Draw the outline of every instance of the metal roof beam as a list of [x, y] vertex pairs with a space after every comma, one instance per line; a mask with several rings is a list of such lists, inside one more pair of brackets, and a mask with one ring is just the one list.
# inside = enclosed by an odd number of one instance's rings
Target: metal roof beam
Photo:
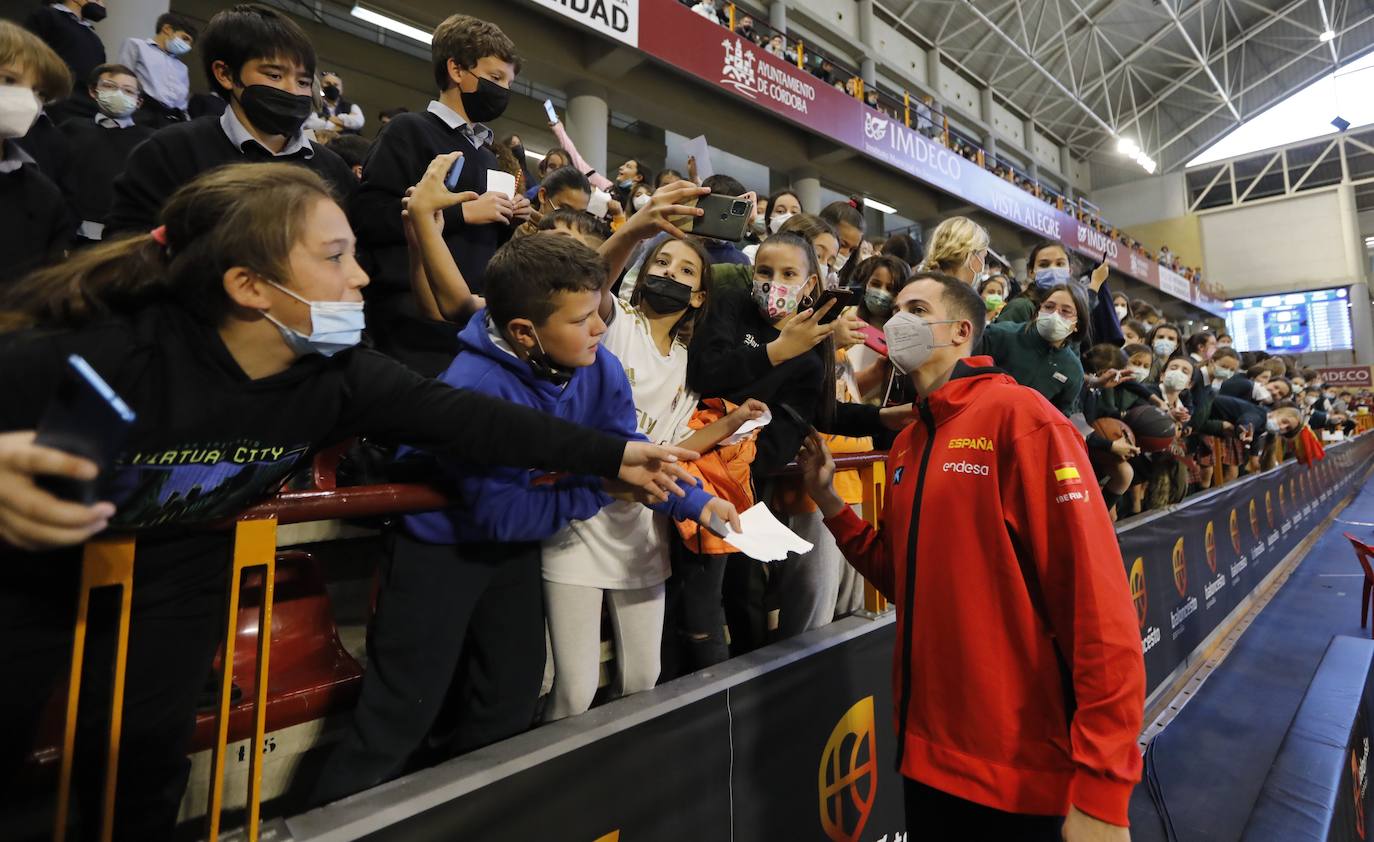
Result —
[[1237, 121], [1241, 119], [1239, 112], [1231, 100], [1229, 93], [1216, 77], [1206, 59], [1196, 45], [1168, 0], [1160, 0], [1160, 4], [1167, 12], [1203, 71], [1212, 83], [1223, 102]]

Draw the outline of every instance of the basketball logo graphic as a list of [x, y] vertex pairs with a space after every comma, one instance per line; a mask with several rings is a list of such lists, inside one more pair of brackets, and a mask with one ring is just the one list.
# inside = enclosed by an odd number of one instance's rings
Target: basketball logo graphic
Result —
[[867, 696], [854, 704], [839, 720], [826, 743], [819, 766], [818, 785], [821, 826], [826, 836], [833, 842], [858, 842], [873, 807], [878, 780], [873, 697]]
[[1249, 504], [1249, 518], [1253, 536], [1257, 541], [1260, 536], [1259, 520], [1258, 522], [1256, 501], [1252, 499]]
[[1229, 529], [1232, 545], [1235, 553], [1238, 557], [1242, 552], [1237, 510], [1233, 508], [1230, 513], [1229, 520]]
[[1143, 630], [1146, 625], [1148, 604], [1145, 578], [1143, 564], [1143, 557], [1138, 557], [1132, 565], [1129, 575], [1129, 583], [1133, 601], [1137, 615], [1139, 627]]
[[1217, 571], [1216, 558], [1216, 551], [1214, 529], [1214, 522], [1209, 520], [1206, 527], [1205, 533], [1204, 544], [1205, 558], [1212, 575], [1216, 575]]
[[1172, 557], [1172, 562], [1175, 586], [1180, 598], [1186, 597], [1187, 591], [1187, 575], [1186, 560], [1184, 550], [1184, 538], [1180, 537], [1173, 548]]

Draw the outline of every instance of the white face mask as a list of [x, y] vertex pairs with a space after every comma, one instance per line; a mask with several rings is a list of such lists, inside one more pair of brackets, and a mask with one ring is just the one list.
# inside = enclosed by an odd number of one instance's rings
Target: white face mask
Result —
[[1272, 418], [1269, 418], [1266, 422], [1266, 428], [1268, 432], [1274, 435], [1279, 435], [1281, 432], [1279, 422]]
[[121, 90], [100, 90], [97, 95], [97, 102], [104, 113], [109, 116], [119, 118], [129, 115], [137, 108], [138, 102], [137, 98], [132, 96]]
[[651, 202], [652, 198], [649, 194], [640, 194], [634, 198], [633, 203], [635, 210], [641, 210]]
[[181, 56], [191, 51], [192, 45], [184, 39], [179, 37], [168, 40], [167, 47], [167, 52], [174, 56]]
[[790, 213], [781, 212], [774, 214], [769, 223], [769, 229], [771, 233], [777, 233], [781, 228], [794, 214]]
[[1176, 341], [1161, 338], [1156, 340], [1152, 346], [1156, 356], [1166, 358], [1170, 356], [1177, 347]]
[[1175, 369], [1167, 371], [1163, 376], [1162, 383], [1165, 388], [1171, 391], [1183, 391], [1189, 387], [1191, 380], [1189, 376], [1180, 370]]
[[0, 139], [22, 138], [27, 134], [41, 113], [42, 105], [36, 93], [30, 88], [19, 86], [0, 86]]
[[1072, 332], [1075, 325], [1056, 312], [1054, 313], [1041, 313], [1036, 320], [1036, 327], [1040, 335], [1048, 342], [1055, 343], [1065, 340]]
[[283, 324], [266, 312], [262, 314], [278, 328], [286, 342], [299, 357], [311, 353], [317, 353], [327, 357], [359, 344], [365, 323], [363, 302], [349, 302], [309, 301], [278, 283], [269, 281], [274, 287], [310, 307], [311, 333], [307, 336]]
[[1128, 369], [1134, 376], [1134, 381], [1140, 383], [1146, 382], [1149, 378], [1150, 372], [1148, 368], [1137, 366], [1132, 366]]
[[930, 325], [955, 323], [955, 320], [940, 320], [928, 321], [917, 315], [899, 310], [884, 324], [884, 334], [888, 349], [888, 359], [900, 374], [909, 374], [919, 369], [929, 358], [935, 348], [948, 347], [953, 343], [935, 343]]
[[1213, 380], [1222, 381], [1229, 379], [1236, 373], [1236, 369], [1227, 368], [1218, 366], [1214, 366], [1212, 372]]
[[1127, 307], [1123, 306], [1116, 306], [1115, 311], [1119, 322], [1123, 322], [1127, 319], [1129, 312]]

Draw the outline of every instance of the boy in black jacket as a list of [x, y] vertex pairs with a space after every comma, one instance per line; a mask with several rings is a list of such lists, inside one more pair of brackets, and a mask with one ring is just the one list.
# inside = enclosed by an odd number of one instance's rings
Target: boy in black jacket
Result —
[[362, 181], [350, 206], [350, 217], [374, 283], [367, 296], [369, 326], [379, 349], [396, 356], [423, 374], [434, 376], [449, 365], [458, 347], [453, 326], [422, 320], [409, 293], [408, 253], [400, 206], [406, 190], [418, 182], [436, 156], [457, 151], [463, 153], [461, 174], [453, 190], [477, 192], [481, 197], [445, 211], [444, 238], [473, 294], [482, 294], [486, 265], [499, 246], [510, 238], [513, 227], [530, 218], [530, 201], [487, 190], [487, 173], [500, 167], [491, 146], [494, 134], [484, 123], [503, 114], [520, 63], [511, 40], [494, 24], [464, 15], [452, 15], [435, 28], [432, 49], [434, 77], [439, 93], [424, 113], [399, 113], [384, 126], [366, 162]]
[[61, 58], [38, 37], [9, 22], [0, 21], [0, 75], [14, 77], [15, 83], [4, 86], [5, 95], [13, 99], [0, 114], [0, 254], [5, 256], [0, 271], [0, 284], [15, 280], [48, 260], [59, 258], [70, 240], [72, 225], [66, 203], [58, 186], [41, 171], [33, 159], [15, 140], [27, 134], [39, 116], [42, 102], [65, 94], [71, 86], [69, 73]]
[[124, 65], [106, 64], [93, 70], [88, 86], [91, 99], [97, 103], [100, 112], [93, 118], [73, 118], [59, 127], [70, 142], [73, 156], [69, 177], [73, 186], [73, 202], [80, 222], [77, 232], [77, 245], [88, 244], [102, 240], [105, 219], [111, 200], [114, 179], [124, 168], [134, 148], [154, 133], [152, 128], [135, 125], [133, 115], [142, 101], [140, 83], [132, 70]]
[[335, 153], [303, 136], [302, 125], [313, 109], [312, 92], [316, 61], [315, 51], [305, 32], [285, 14], [260, 6], [245, 3], [215, 14], [200, 41], [204, 71], [211, 88], [229, 104], [221, 117], [205, 117], [167, 127], [134, 150], [123, 173], [115, 180], [113, 200], [106, 221], [107, 233], [153, 230], [163, 203], [177, 189], [201, 173], [225, 164], [265, 161], [297, 163], [322, 175], [340, 199], [347, 199], [355, 181], [351, 171]]

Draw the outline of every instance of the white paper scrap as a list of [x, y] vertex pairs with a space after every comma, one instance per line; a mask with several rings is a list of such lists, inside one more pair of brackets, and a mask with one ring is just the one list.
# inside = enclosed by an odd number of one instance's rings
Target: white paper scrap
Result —
[[706, 137], [701, 135], [684, 142], [681, 148], [684, 154], [684, 159], [695, 157], [698, 182], [703, 182], [714, 174], [710, 158], [709, 147]]
[[516, 181], [514, 176], [502, 170], [490, 169], [487, 172], [487, 192], [493, 192], [502, 193], [511, 198], [515, 198]]
[[739, 516], [743, 532], [736, 533], [727, 526], [725, 540], [739, 551], [759, 561], [784, 561], [790, 551], [803, 554], [812, 550], [813, 545], [801, 538], [777, 520], [763, 503], [758, 503]]
[[758, 418], [745, 421], [735, 433], [721, 442], [722, 445], [731, 445], [736, 444], [744, 440], [751, 433], [768, 425], [772, 419], [771, 410], [766, 410], [763, 415]]

